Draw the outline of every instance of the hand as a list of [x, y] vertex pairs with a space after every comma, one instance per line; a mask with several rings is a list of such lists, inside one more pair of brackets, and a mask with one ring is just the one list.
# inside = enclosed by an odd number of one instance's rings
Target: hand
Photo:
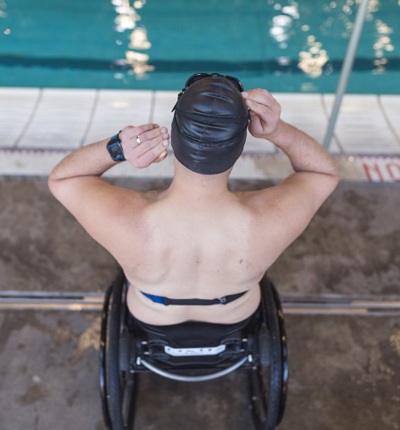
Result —
[[119, 134], [125, 157], [130, 164], [136, 168], [144, 168], [149, 166], [150, 164], [159, 162], [163, 160], [167, 157], [167, 149], [170, 143], [170, 137], [167, 128], [158, 126], [157, 124], [147, 124], [139, 126], [126, 126]]
[[277, 130], [280, 120], [281, 108], [279, 104], [271, 94], [267, 90], [261, 89], [254, 89], [256, 90], [251, 90], [241, 93], [248, 107], [250, 115], [250, 122], [248, 128], [249, 132], [256, 138], [266, 138]]

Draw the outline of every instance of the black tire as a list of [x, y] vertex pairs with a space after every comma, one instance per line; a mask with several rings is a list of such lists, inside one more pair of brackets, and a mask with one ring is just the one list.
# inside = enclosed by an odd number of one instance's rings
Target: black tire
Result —
[[281, 371], [282, 382], [281, 387], [279, 411], [278, 420], [278, 425], [279, 425], [283, 417], [285, 410], [288, 391], [289, 375], [288, 354], [287, 339], [284, 321], [284, 316], [282, 307], [279, 295], [276, 289], [272, 283], [271, 283], [275, 304], [277, 311], [278, 320], [280, 335], [281, 359], [282, 364]]
[[[286, 338], [284, 330], [283, 316], [278, 295], [272, 283], [268, 278], [264, 278], [261, 283], [261, 287], [263, 308], [263, 320], [259, 332], [259, 338], [263, 339], [263, 342], [268, 342], [268, 358], [260, 356], [256, 358], [254, 367], [249, 372], [251, 403], [254, 424], [257, 430], [273, 430], [280, 422], [283, 416], [286, 399], [288, 375]], [[260, 351], [265, 350], [265, 344], [258, 345], [259, 355], [261, 355]]]
[[[105, 380], [106, 408], [103, 407], [103, 414], [105, 417], [105, 423], [113, 430], [132, 430], [135, 411], [135, 398], [137, 383], [137, 374], [130, 372], [129, 367], [122, 369], [120, 365], [121, 339], [121, 335], [125, 322], [126, 311], [125, 300], [126, 289], [124, 275], [120, 274], [112, 285], [109, 300], [105, 331], [105, 349], [104, 353], [105, 363]], [[104, 409], [106, 409], [106, 414], [104, 414]]]
[[107, 330], [108, 316], [110, 297], [112, 290], [112, 284], [107, 290], [105, 295], [101, 317], [100, 347], [99, 350], [99, 383], [101, 403], [104, 422], [107, 428], [107, 429], [111, 429], [111, 420], [108, 408], [107, 396], [106, 383], [106, 369], [105, 365], [106, 359], [106, 334]]

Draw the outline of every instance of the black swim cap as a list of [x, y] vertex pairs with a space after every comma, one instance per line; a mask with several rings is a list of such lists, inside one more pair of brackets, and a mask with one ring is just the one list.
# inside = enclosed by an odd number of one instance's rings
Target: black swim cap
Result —
[[224, 172], [231, 168], [242, 153], [247, 134], [248, 112], [246, 104], [242, 97], [240, 82], [233, 78], [215, 74], [211, 75], [193, 75], [199, 78], [188, 85], [179, 96], [176, 106], [171, 128], [171, 142], [175, 156], [179, 162], [192, 171], [201, 174], [216, 174]]

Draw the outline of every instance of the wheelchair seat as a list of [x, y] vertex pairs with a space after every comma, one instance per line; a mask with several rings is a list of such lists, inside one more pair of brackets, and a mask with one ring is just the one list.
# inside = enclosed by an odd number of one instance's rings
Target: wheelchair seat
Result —
[[253, 422], [257, 430], [273, 430], [280, 422], [283, 416], [286, 401], [288, 378], [287, 349], [282, 310], [277, 292], [266, 275], [260, 283], [262, 301], [256, 312], [245, 320], [235, 324], [218, 324], [191, 321], [179, 324], [160, 326], [150, 325], [138, 320], [129, 312], [126, 302], [128, 284], [122, 270], [108, 289], [105, 297], [103, 309], [99, 357], [99, 378], [104, 420], [107, 428], [115, 430], [132, 429], [134, 424], [136, 390], [140, 373], [153, 372], [167, 378], [185, 382], [204, 381], [221, 377], [237, 369], [247, 371], [250, 388], [250, 407], [253, 413]]
[[[219, 324], [191, 321], [179, 324], [160, 326], [149, 325], [135, 319], [131, 316], [136, 335], [141, 339], [146, 338], [146, 352], [140, 351], [149, 357], [148, 361], [155, 363], [159, 362], [171, 366], [187, 367], [192, 370], [194, 366], [203, 367], [224, 365], [229, 362], [242, 358], [244, 350], [243, 339], [247, 338], [250, 331], [254, 326], [255, 314], [249, 318], [236, 324]], [[173, 375], [171, 379], [177, 379]]]

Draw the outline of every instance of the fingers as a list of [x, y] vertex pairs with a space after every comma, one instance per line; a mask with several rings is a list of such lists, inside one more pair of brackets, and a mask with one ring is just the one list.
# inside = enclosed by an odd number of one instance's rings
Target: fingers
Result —
[[246, 99], [246, 103], [250, 112], [251, 117], [252, 117], [256, 114], [258, 116], [267, 116], [270, 110], [266, 105], [259, 103], [250, 99]]
[[160, 162], [166, 158], [168, 154], [168, 151], [166, 150], [160, 154], [154, 161], [156, 163]]
[[254, 89], [256, 90], [251, 90], [241, 93], [248, 106], [250, 110], [252, 110], [258, 114], [263, 113], [269, 113], [269, 111], [274, 111], [280, 113], [281, 109], [280, 105], [270, 92], [264, 89]]
[[254, 90], [250, 90], [243, 92], [242, 91], [242, 95], [245, 100], [252, 100], [259, 103], [264, 104], [268, 104], [272, 103], [276, 101], [270, 92], [264, 89], [252, 89]]
[[[146, 139], [150, 139], [157, 135], [160, 131], [160, 127], [156, 124], [146, 124], [139, 126], [133, 126], [129, 125], [123, 128], [119, 135], [121, 141], [127, 142], [130, 140], [137, 144], [142, 142], [146, 140]], [[138, 143], [137, 140], [139, 135], [141, 137]], [[128, 142], [131, 143], [133, 142]]]
[[126, 126], [120, 133], [120, 137], [126, 159], [136, 168], [143, 168], [148, 166], [154, 162], [159, 162], [166, 158], [167, 154], [167, 149], [170, 143], [170, 139], [168, 129], [164, 127], [160, 127], [155, 124], [148, 124], [135, 127], [133, 126]]
[[254, 89], [256, 90], [251, 90], [241, 93], [248, 107], [250, 115], [249, 132], [256, 137], [266, 137], [275, 130], [279, 123], [281, 111], [281, 106], [271, 94], [267, 90], [261, 89]]

